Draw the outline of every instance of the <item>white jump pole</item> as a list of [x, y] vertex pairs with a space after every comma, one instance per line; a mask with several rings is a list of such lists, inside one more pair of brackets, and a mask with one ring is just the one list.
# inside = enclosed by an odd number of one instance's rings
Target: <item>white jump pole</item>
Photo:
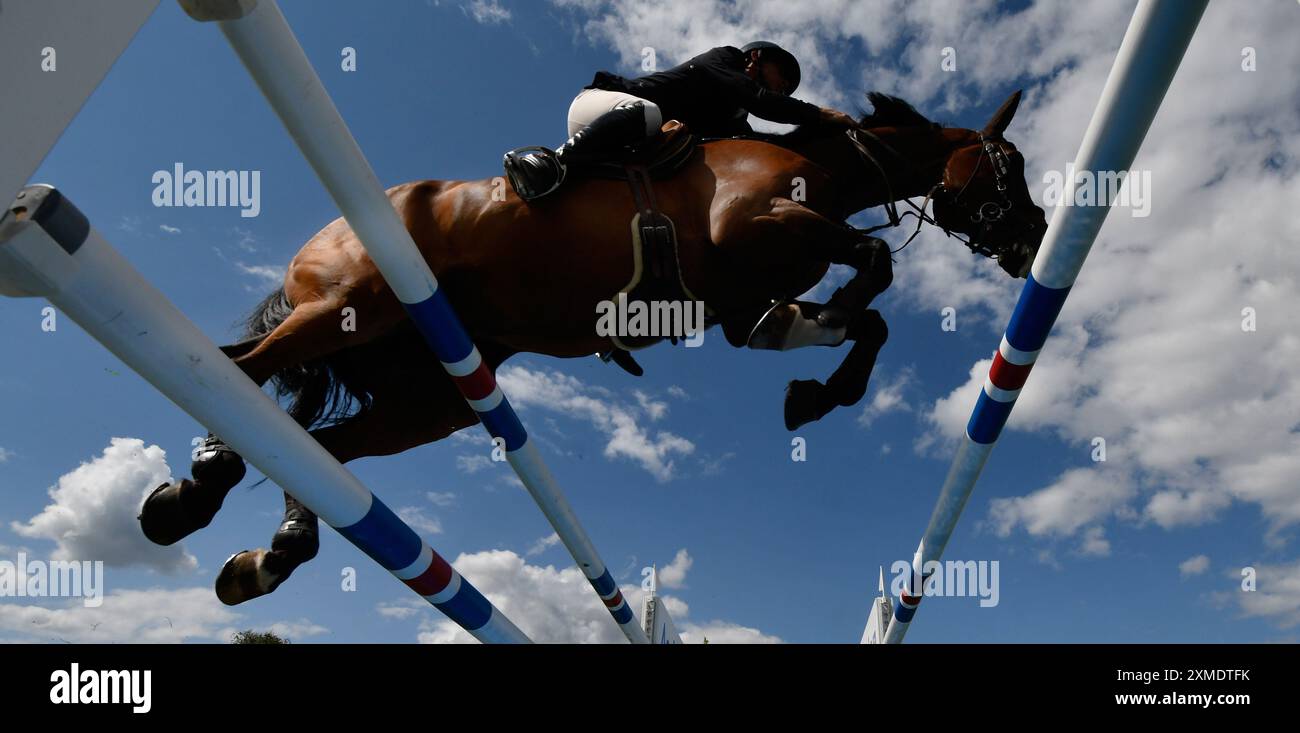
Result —
[[[1043, 346], [1110, 208], [1106, 205], [1057, 207], [986, 380], [913, 561], [913, 578], [940, 559], [986, 461]], [[1127, 171], [1132, 164], [1197, 27], [1208, 0], [1140, 0], [1126, 33], [1074, 163], [1078, 174]], [[883, 643], [901, 643], [923, 596], [922, 588], [910, 587], [911, 592], [900, 595]]]
[[151, 384], [296, 499], [480, 641], [526, 643], [529, 639], [272, 400], [95, 231], [80, 211], [50, 186], [31, 186], [20, 191], [13, 205], [0, 215], [0, 294], [15, 297], [43, 296]]
[[646, 636], [568, 502], [465, 330], [401, 221], [274, 0], [178, 0], [183, 9], [198, 21], [215, 21], [312, 167], [421, 333], [491, 435], [504, 441], [507, 458], [630, 643], [647, 643]]

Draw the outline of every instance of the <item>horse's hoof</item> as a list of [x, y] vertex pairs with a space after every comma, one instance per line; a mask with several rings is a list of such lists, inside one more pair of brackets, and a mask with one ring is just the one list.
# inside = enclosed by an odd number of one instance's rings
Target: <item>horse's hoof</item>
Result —
[[202, 506], [211, 502], [195, 501], [197, 492], [202, 489], [188, 479], [182, 479], [179, 484], [166, 483], [159, 486], [145, 499], [138, 517], [144, 535], [155, 544], [167, 546], [175, 543], [197, 530], [208, 526], [222, 503], [218, 500], [214, 506]]
[[806, 424], [820, 419], [826, 413], [819, 408], [819, 398], [825, 387], [819, 382], [815, 380], [792, 380], [787, 387], [784, 405], [784, 419], [787, 430], [793, 431]]
[[276, 563], [267, 561], [272, 558], [272, 552], [260, 548], [256, 550], [245, 550], [231, 556], [224, 564], [215, 582], [216, 595], [224, 604], [233, 606], [270, 593], [288, 576], [288, 572], [279, 572], [273, 567]]

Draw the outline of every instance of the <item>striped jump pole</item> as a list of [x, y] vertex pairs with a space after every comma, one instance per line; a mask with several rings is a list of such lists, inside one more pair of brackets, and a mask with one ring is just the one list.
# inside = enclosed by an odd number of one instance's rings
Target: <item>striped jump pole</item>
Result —
[[100, 236], [76, 207], [50, 186], [29, 186], [0, 217], [0, 294], [16, 297], [44, 297], [152, 385], [387, 570], [482, 642], [526, 642], [530, 639], [321, 446]]
[[629, 641], [647, 644], [644, 632], [529, 436], [460, 322], [434, 276], [386, 196], [375, 175], [300, 46], [274, 0], [178, 0], [183, 9], [196, 20], [216, 22], [410, 316], [489, 433], [503, 440], [507, 458]]
[[[1109, 210], [1109, 202], [1098, 206], [1057, 206], [1047, 231], [966, 428], [965, 436], [947, 475], [926, 530], [913, 559], [913, 579], [930, 562], [939, 560], [987, 459], [1046, 340]], [[1076, 172], [1126, 172], [1132, 164], [1195, 31], [1208, 0], [1141, 0], [1126, 32], [1075, 161]], [[894, 604], [894, 612], [883, 643], [901, 643], [924, 594], [914, 586]]]

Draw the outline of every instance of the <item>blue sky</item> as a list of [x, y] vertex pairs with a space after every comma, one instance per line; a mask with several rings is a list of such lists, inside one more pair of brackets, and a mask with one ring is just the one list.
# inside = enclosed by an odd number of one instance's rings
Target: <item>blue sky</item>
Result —
[[[1296, 301], [1296, 231], [1297, 107], [1295, 6], [1212, 6], [1136, 167], [1152, 170], [1157, 188], [1150, 218], [1115, 211], [948, 548], [948, 558], [1000, 562], [1000, 604], [982, 609], [974, 598], [926, 600], [909, 642], [1293, 642], [1300, 611], [1294, 529], [1300, 518]], [[912, 556], [1019, 285], [942, 235], [929, 231], [897, 258], [895, 287], [876, 302], [891, 331], [864, 403], [801, 429], [809, 459], [795, 463], [781, 419], [783, 388], [791, 378], [826, 378], [843, 352], [821, 349], [781, 354], [732, 349], [713, 331], [699, 350], [661, 345], [638, 355], [647, 372], [640, 380], [595, 360], [516, 356], [499, 375], [605, 560], [635, 602], [642, 568], [657, 562], [677, 626], [690, 641], [857, 642], [881, 566]], [[342, 2], [285, 2], [284, 11], [382, 182], [496, 176], [504, 149], [562, 142], [567, 104], [598, 68], [632, 73], [641, 47], [653, 46], [665, 67], [716, 44], [775, 38], [805, 59], [805, 98], [854, 111], [870, 88], [904, 95], [935, 120], [977, 128], [1012, 90], [1026, 88], [1026, 100], [1007, 134], [1028, 158], [1030, 191], [1072, 157], [1132, 10], [1128, 3], [984, 4], [633, 2], [383, 2], [381, 11], [357, 13]], [[38, 329], [41, 300], [0, 301], [5, 360], [0, 372], [0, 556], [52, 557], [79, 548], [120, 547], [123, 560], [107, 569], [108, 599], [97, 611], [72, 602], [0, 599], [0, 639], [23, 641], [222, 641], [233, 628], [274, 628], [300, 642], [460, 641], [466, 637], [333, 532], [323, 531], [321, 554], [271, 596], [228, 610], [212, 597], [211, 580], [229, 553], [268, 544], [282, 511], [278, 488], [238, 486], [213, 524], [172, 549], [149, 546], [133, 523], [139, 500], [158, 471], [187, 476], [190, 438], [205, 431], [68, 321], [54, 334]], [[237, 322], [277, 283], [294, 252], [338, 213], [218, 33], [163, 2], [34, 177], [57, 184], [128, 259], [219, 344], [233, 341]], [[487, 453], [481, 429], [450, 440], [349, 467], [533, 636], [544, 641], [616, 641], [621, 638], [525, 491]], [[181, 161], [187, 168], [261, 170], [262, 213], [246, 220], [235, 209], [153, 208], [150, 176]], [[1245, 338], [1235, 327], [1244, 305], [1260, 311], [1260, 330]], [[341, 47], [357, 48], [358, 71], [338, 71]], [[1240, 568], [1257, 569], [1259, 590], [1239, 591]], [[338, 590], [342, 567], [359, 571], [357, 592]], [[1258, 48], [1259, 70], [1240, 69], [1242, 47]], [[1107, 438], [1108, 462], [1091, 461], [1092, 437]], [[938, 70], [943, 46], [956, 49], [958, 71]], [[957, 331], [940, 329], [940, 309], [956, 308]], [[114, 437], [161, 448], [145, 456]]]

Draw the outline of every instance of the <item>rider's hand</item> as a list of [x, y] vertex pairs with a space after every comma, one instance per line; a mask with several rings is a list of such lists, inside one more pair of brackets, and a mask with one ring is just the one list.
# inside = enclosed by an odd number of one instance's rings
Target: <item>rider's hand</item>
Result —
[[820, 113], [820, 121], [824, 124], [833, 125], [843, 127], [855, 127], [857, 122], [853, 117], [837, 110], [830, 108], [821, 108]]

